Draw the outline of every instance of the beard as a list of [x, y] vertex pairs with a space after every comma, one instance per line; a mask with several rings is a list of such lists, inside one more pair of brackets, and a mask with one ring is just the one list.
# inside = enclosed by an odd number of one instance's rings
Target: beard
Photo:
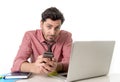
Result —
[[46, 35], [46, 40], [50, 42], [54, 42], [56, 37], [55, 35], [48, 35], [47, 37]]

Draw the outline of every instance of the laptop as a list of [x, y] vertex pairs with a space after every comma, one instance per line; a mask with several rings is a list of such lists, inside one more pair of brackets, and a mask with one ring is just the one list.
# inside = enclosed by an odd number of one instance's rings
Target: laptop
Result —
[[116, 41], [75, 41], [73, 44], [72, 48], [71, 53], [70, 59], [68, 72], [66, 78], [65, 76], [61, 74], [56, 77], [65, 81], [65, 82], [69, 82], [74, 81], [86, 79], [94, 77], [103, 76], [108, 74], [109, 72], [109, 70], [112, 58], [115, 42]]

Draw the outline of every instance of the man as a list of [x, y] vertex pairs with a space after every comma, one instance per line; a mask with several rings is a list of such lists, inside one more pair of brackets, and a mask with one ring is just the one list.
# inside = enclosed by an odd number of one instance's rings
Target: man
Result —
[[[47, 9], [42, 13], [42, 20], [40, 21], [40, 25], [41, 29], [37, 30], [29, 31], [26, 32], [23, 38], [21, 45], [13, 63], [13, 67], [11, 69], [12, 72], [20, 71], [23, 72], [31, 72], [37, 74], [48, 74], [55, 71], [60, 72], [67, 72], [69, 63], [70, 54], [72, 43], [71, 33], [63, 30], [60, 30], [61, 26], [62, 25], [64, 21], [64, 17], [62, 13], [56, 8], [55, 7], [51, 7]], [[44, 57], [44, 53], [48, 50], [48, 44], [51, 45], [51, 50], [54, 56], [52, 59]], [[29, 59], [30, 57], [30, 61]]]

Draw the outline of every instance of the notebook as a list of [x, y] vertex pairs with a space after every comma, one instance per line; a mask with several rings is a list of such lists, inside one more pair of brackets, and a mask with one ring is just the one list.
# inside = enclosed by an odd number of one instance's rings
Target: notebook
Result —
[[108, 74], [112, 58], [115, 42], [116, 41], [75, 41], [73, 44], [70, 58], [69, 67], [67, 75], [67, 77], [64, 77], [64, 74], [60, 74], [54, 78], [59, 78], [61, 81], [61, 79], [65, 81], [65, 82], [69, 82], [74, 81], [86, 79], [90, 78], [95, 77], [106, 75]]
[[6, 74], [4, 77], [4, 79], [23, 79], [30, 78], [28, 77], [32, 74], [28, 72], [13, 72]]

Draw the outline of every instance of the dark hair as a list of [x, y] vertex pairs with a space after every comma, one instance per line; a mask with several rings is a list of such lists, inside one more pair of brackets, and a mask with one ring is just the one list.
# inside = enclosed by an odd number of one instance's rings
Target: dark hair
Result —
[[55, 7], [51, 7], [47, 9], [42, 13], [42, 22], [46, 21], [46, 19], [50, 18], [52, 20], [59, 20], [60, 18], [61, 22], [62, 23], [63, 23], [65, 19], [64, 18], [63, 14]]

